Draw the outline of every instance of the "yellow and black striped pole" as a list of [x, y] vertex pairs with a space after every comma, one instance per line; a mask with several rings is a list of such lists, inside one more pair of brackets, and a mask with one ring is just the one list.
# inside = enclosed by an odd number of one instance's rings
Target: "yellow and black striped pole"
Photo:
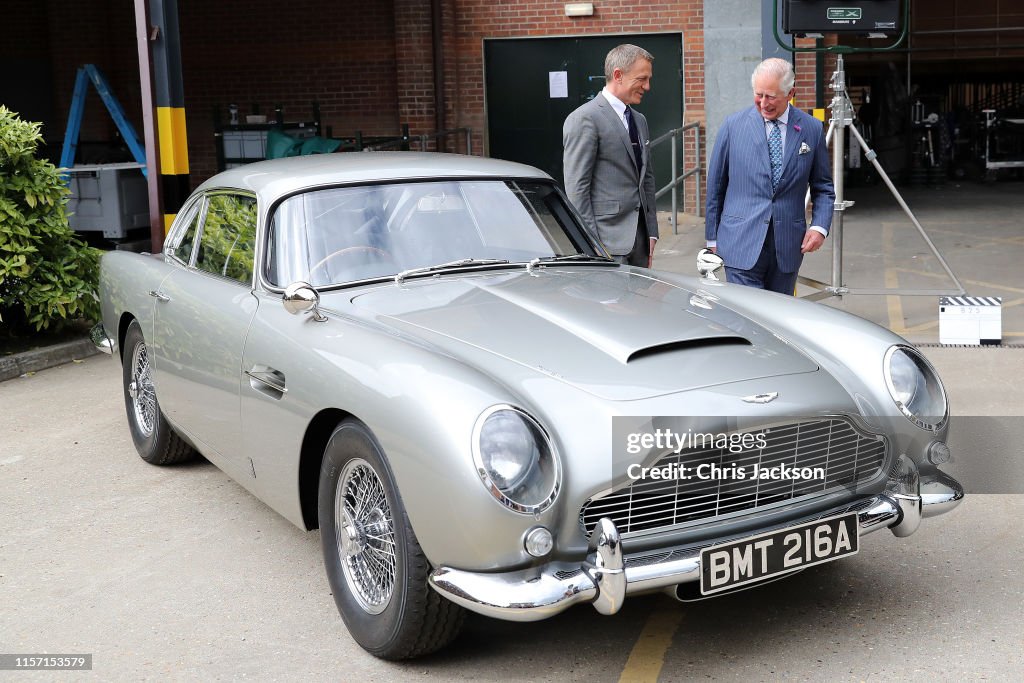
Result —
[[162, 186], [165, 235], [178, 211], [187, 197], [189, 189], [189, 169], [179, 31], [177, 0], [149, 0], [150, 15], [158, 34], [153, 44], [153, 64], [157, 127], [160, 157], [159, 169]]

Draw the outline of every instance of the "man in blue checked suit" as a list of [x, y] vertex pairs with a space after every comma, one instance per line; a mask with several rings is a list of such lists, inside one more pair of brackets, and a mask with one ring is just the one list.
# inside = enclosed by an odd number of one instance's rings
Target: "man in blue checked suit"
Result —
[[[707, 174], [706, 243], [725, 260], [727, 281], [792, 295], [803, 255], [820, 249], [831, 225], [835, 198], [830, 161], [822, 122], [788, 104], [794, 93], [795, 74], [790, 62], [772, 57], [758, 64], [751, 77], [755, 106], [729, 116], [720, 128]], [[809, 228], [805, 213], [805, 196], [809, 186], [813, 207]]]

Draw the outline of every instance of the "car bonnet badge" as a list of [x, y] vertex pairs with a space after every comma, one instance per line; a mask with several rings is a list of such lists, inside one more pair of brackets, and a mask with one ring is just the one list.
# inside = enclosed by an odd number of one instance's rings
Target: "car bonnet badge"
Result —
[[774, 400], [778, 397], [778, 392], [770, 392], [766, 393], [762, 393], [744, 397], [742, 399], [744, 402], [761, 404], [768, 403]]

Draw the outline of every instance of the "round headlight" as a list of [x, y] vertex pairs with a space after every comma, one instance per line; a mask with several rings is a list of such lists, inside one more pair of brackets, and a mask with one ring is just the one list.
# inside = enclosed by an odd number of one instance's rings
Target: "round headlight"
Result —
[[534, 419], [524, 412], [510, 406], [500, 405], [489, 408], [478, 418], [474, 433], [474, 459], [480, 478], [495, 498], [505, 506], [518, 512], [532, 514], [548, 508], [557, 494], [559, 483], [559, 465], [546, 434]]
[[945, 424], [948, 414], [948, 407], [945, 390], [937, 374], [930, 364], [917, 350], [907, 346], [893, 346], [887, 351], [884, 362], [884, 374], [889, 393], [903, 414], [918, 427], [931, 431], [935, 431]]

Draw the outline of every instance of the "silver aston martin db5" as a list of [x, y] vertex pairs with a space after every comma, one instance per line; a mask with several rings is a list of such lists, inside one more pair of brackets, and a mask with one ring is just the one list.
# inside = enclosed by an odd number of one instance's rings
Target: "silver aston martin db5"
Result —
[[302, 530], [319, 528], [327, 577], [341, 615], [358, 644], [380, 658], [408, 658], [436, 650], [456, 637], [466, 610], [517, 622], [544, 619], [580, 602], [612, 615], [629, 595], [662, 590], [682, 601], [740, 590], [858, 552], [862, 537], [881, 528], [906, 537], [925, 519], [956, 507], [963, 487], [937, 467], [949, 459], [947, 394], [930, 363], [905, 340], [878, 326], [829, 307], [720, 282], [715, 255], [701, 254], [697, 278], [620, 265], [611, 260], [548, 175], [524, 165], [459, 155], [363, 152], [291, 158], [233, 168], [201, 184], [178, 213], [161, 254], [106, 253], [101, 263], [102, 321], [92, 332], [97, 344], [120, 359], [128, 424], [137, 451], [149, 464], [170, 465], [200, 453]]

